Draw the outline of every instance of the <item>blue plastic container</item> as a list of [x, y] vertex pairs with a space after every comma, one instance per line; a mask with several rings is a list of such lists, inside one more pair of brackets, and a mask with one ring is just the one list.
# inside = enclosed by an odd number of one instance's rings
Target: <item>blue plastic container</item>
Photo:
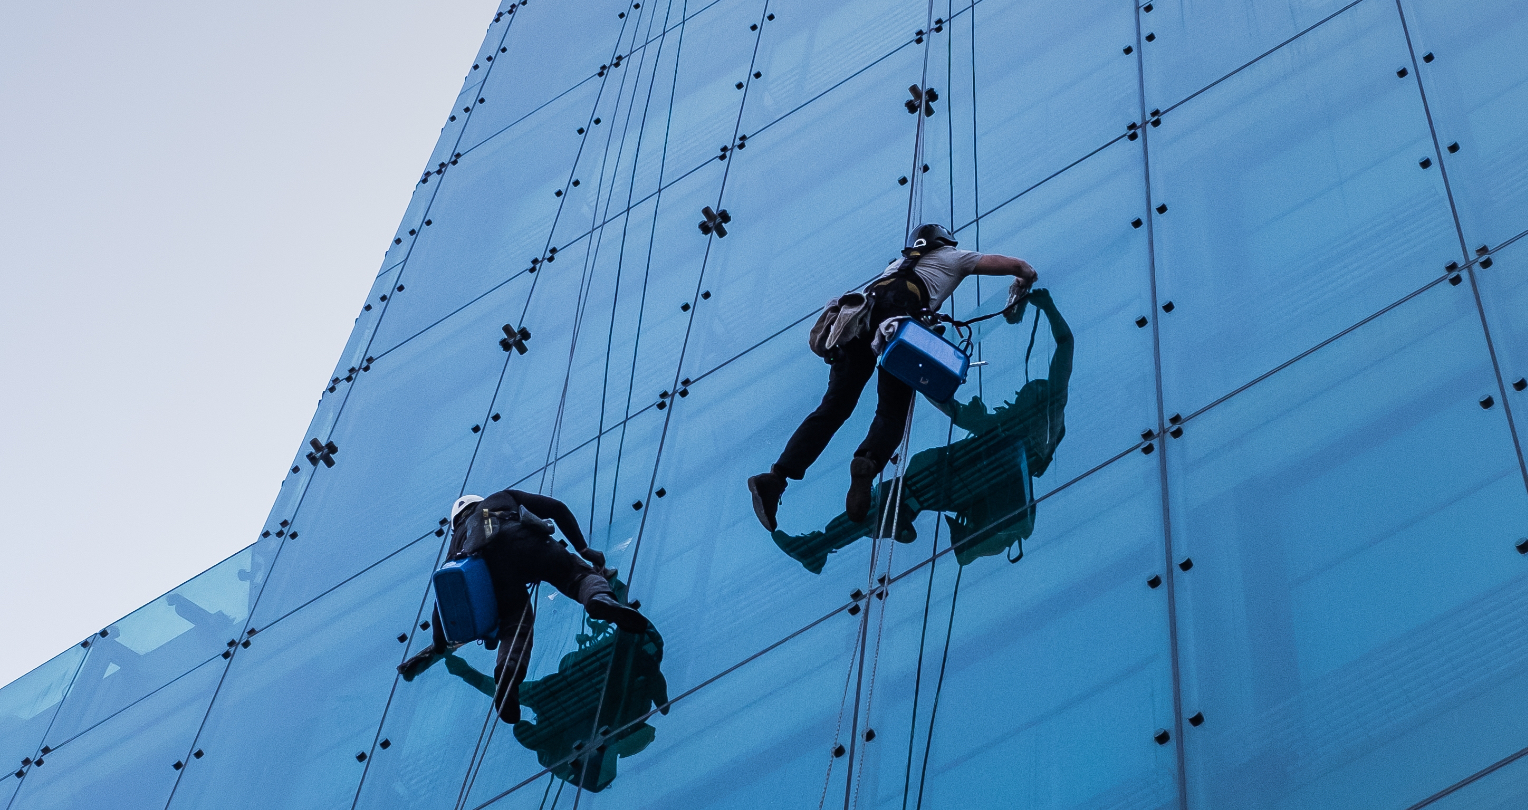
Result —
[[486, 563], [477, 556], [445, 563], [432, 577], [445, 637], [452, 643], [465, 643], [480, 639], [491, 638], [498, 628], [498, 609], [490, 575]]
[[883, 351], [880, 361], [881, 367], [935, 402], [948, 402], [965, 379], [971, 358], [956, 346], [917, 322], [909, 319], [901, 323], [895, 335]]

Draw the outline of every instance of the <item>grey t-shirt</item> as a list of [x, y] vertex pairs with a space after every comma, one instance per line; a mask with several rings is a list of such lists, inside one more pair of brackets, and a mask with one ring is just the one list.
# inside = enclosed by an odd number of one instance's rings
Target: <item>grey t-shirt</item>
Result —
[[[964, 278], [974, 273], [978, 261], [983, 254], [945, 245], [923, 256], [913, 270], [924, 281], [930, 295], [929, 310], [938, 311], [944, 302]], [[882, 274], [883, 278], [894, 274], [903, 260], [899, 259], [892, 262]]]

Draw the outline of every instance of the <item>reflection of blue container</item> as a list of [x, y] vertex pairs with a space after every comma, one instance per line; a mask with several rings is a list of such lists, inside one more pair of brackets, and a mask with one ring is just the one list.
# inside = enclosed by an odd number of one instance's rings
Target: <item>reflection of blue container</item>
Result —
[[447, 639], [453, 643], [463, 643], [490, 637], [497, 630], [498, 610], [491, 579], [486, 563], [477, 556], [445, 563], [434, 575], [433, 582], [444, 633]]
[[880, 363], [882, 368], [934, 401], [943, 403], [950, 400], [959, 386], [964, 382], [969, 365], [969, 357], [956, 346], [915, 321], [909, 320], [902, 323], [882, 354]]

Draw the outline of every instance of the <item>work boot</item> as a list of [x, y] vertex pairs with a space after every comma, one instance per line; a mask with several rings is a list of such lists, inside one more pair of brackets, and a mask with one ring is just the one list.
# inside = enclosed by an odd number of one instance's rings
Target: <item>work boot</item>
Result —
[[878, 472], [875, 462], [868, 458], [857, 456], [850, 463], [851, 484], [846, 497], [845, 506], [846, 518], [855, 523], [862, 523], [867, 519], [873, 500], [873, 486]]
[[585, 604], [586, 611], [592, 618], [614, 624], [623, 631], [635, 634], [645, 633], [649, 627], [649, 623], [636, 609], [620, 604], [609, 593], [601, 593], [590, 598]]
[[772, 469], [768, 472], [748, 478], [748, 486], [752, 496], [752, 503], [756, 516], [764, 527], [772, 532], [778, 528], [776, 518], [779, 502], [787, 483], [787, 479]]

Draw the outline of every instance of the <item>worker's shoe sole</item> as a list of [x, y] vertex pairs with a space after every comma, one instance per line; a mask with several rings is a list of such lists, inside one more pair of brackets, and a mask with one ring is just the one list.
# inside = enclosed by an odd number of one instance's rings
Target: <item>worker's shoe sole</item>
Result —
[[753, 507], [757, 518], [766, 529], [772, 532], [778, 529], [776, 518], [779, 502], [786, 485], [785, 478], [773, 472], [767, 472], [748, 478], [748, 486], [751, 494]]
[[609, 594], [599, 594], [588, 601], [585, 606], [586, 611], [592, 618], [614, 624], [623, 631], [635, 634], [646, 632], [649, 628], [649, 621], [635, 609], [618, 603]]
[[854, 523], [862, 523], [867, 519], [872, 502], [872, 490], [877, 472], [875, 463], [867, 458], [855, 457], [850, 464], [851, 484], [846, 496], [845, 507], [846, 516]]

